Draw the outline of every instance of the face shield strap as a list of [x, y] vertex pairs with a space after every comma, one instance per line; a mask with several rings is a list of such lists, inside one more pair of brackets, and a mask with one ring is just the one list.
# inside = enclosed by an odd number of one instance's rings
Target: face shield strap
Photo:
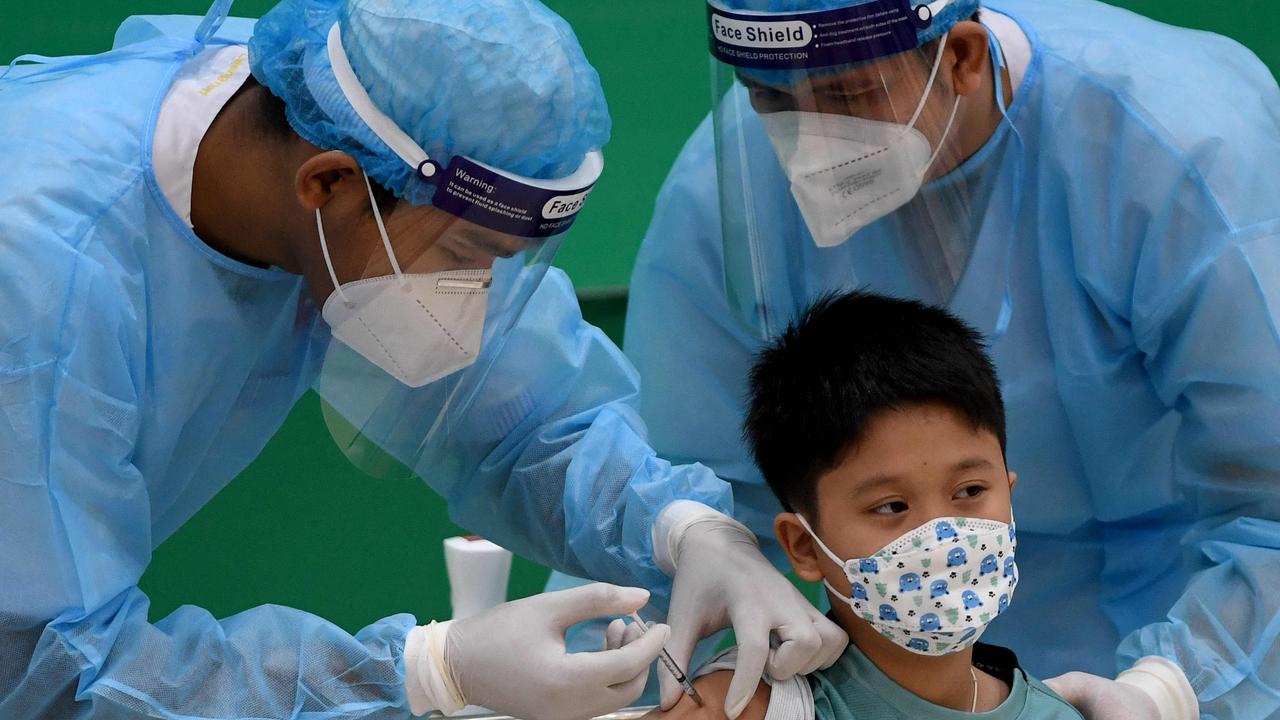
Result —
[[545, 180], [517, 175], [460, 155], [454, 156], [447, 167], [443, 167], [375, 105], [353, 70], [341, 41], [340, 27], [336, 22], [328, 33], [327, 48], [335, 79], [347, 100], [361, 120], [399, 157], [414, 170], [418, 180], [437, 186], [431, 205], [458, 217], [496, 232], [523, 238], [545, 238], [561, 234], [568, 230], [583, 207], [604, 167], [603, 154], [598, 150], [589, 152], [575, 172], [564, 178]]

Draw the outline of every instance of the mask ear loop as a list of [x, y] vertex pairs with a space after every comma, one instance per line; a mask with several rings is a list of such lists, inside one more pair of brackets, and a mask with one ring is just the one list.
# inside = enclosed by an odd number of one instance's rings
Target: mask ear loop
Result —
[[[849, 562], [839, 558], [834, 552], [829, 549], [812, 528], [803, 515], [796, 513], [796, 517], [804, 528], [822, 551], [834, 562], [839, 565], [845, 570], [846, 576], [849, 576], [848, 566]], [[852, 607], [853, 599], [846, 596], [834, 587], [831, 584], [826, 578], [823, 578], [823, 584], [830, 593]]]
[[796, 516], [801, 524], [824, 553], [834, 562], [843, 567], [847, 565], [847, 561], [840, 558], [826, 546], [809, 524], [802, 514], [797, 513]]
[[922, 169], [920, 173], [922, 178], [927, 173], [930, 167], [934, 164], [942, 149], [952, 127], [957, 113], [961, 96], [957, 95], [951, 111], [949, 119], [942, 135], [939, 140], [938, 144], [927, 163]]
[[347, 307], [350, 308], [354, 305], [346, 296], [339, 281], [332, 263], [329, 251], [321, 217], [321, 211], [318, 207], [315, 211], [316, 222], [323, 255], [329, 275], [334, 286], [336, 292]]
[[918, 120], [923, 111], [933, 87], [940, 68], [941, 59], [946, 46], [948, 35], [944, 34], [940, 39], [938, 52], [932, 66], [925, 90], [911, 118], [905, 127], [903, 134], [908, 130], [912, 129]]
[[392, 269], [395, 276], [403, 289], [408, 290], [410, 285], [402, 272], [395, 255], [372, 189], [370, 180], [366, 172], [364, 178], [372, 209], [381, 238]]

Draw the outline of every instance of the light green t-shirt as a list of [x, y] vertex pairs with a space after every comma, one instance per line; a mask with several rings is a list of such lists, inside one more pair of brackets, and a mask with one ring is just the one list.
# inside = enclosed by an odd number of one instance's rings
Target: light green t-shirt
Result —
[[979, 644], [975, 647], [974, 662], [978, 667], [1008, 683], [1011, 689], [1009, 696], [1000, 706], [988, 712], [975, 714], [951, 709], [928, 702], [902, 687], [887, 676], [852, 644], [833, 666], [808, 676], [816, 720], [1081, 720], [1080, 714], [1064, 700], [1016, 665], [1016, 658], [1008, 650]]

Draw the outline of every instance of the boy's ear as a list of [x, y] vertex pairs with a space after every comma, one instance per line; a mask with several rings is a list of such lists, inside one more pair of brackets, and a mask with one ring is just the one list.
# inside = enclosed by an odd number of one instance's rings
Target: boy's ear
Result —
[[819, 565], [818, 555], [819, 551], [812, 537], [800, 522], [795, 513], [783, 512], [776, 516], [774, 524], [775, 533], [780, 544], [787, 555], [797, 576], [808, 582], [819, 582], [824, 578]]
[[1016, 485], [1017, 481], [1017, 473], [1011, 471], [1008, 473], [1009, 481], [1009, 488], [1011, 492]]

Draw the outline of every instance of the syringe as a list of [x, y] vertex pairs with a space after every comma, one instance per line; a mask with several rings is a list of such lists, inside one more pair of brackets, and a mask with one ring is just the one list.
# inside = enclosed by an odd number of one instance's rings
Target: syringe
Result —
[[[661, 652], [660, 659], [671, 674], [681, 685], [685, 693], [694, 700], [697, 705], [702, 706], [703, 700], [686, 675], [675, 662], [668, 651], [664, 647]], [[639, 626], [643, 633], [647, 633], [649, 626], [638, 614], [633, 612], [630, 616]]]

